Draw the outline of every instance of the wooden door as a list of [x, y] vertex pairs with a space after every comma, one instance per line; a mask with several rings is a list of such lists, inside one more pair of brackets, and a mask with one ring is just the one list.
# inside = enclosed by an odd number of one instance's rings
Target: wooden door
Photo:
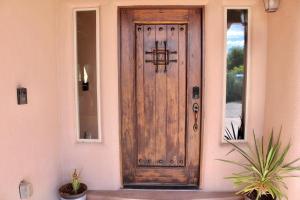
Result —
[[121, 107], [122, 111], [121, 118], [121, 136], [123, 180], [124, 187], [143, 186], [162, 186], [197, 187], [199, 183], [200, 146], [201, 98], [200, 90], [201, 86], [201, 9], [120, 9], [121, 18], [120, 37], [121, 56], [120, 69]]

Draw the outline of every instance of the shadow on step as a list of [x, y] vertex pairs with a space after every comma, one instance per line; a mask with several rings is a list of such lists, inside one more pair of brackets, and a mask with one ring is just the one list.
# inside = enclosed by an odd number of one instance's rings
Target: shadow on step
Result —
[[243, 200], [243, 198], [235, 195], [233, 192], [208, 192], [200, 191], [196, 190], [192, 191], [165, 190], [118, 190], [116, 191], [89, 191], [87, 196], [87, 200]]

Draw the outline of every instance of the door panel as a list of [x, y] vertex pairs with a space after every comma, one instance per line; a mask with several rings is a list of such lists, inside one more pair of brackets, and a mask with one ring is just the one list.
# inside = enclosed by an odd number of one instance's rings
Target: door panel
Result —
[[[120, 39], [121, 55], [120, 70], [121, 106], [122, 112], [121, 119], [122, 165], [124, 186], [137, 185], [168, 185], [197, 186], [199, 182], [200, 148], [201, 95], [197, 98], [192, 98], [193, 87], [201, 87], [201, 9], [129, 9], [120, 9], [121, 25]], [[192, 108], [196, 103], [200, 109], [195, 113]]]
[[178, 80], [179, 78], [178, 89], [179, 96], [178, 103], [178, 110], [179, 114], [178, 119], [179, 120], [178, 127], [178, 144], [180, 148], [179, 147], [178, 154], [178, 159], [179, 161], [183, 160], [185, 164], [185, 157], [186, 131], [186, 111], [187, 107], [186, 98], [187, 98], [186, 85], [187, 80], [186, 79], [187, 75], [186, 70], [186, 64], [187, 66], [186, 59], [187, 61], [186, 54], [187, 51], [186, 46], [186, 40], [187, 42], [186, 33], [186, 25], [179, 25], [178, 27], [180, 31], [179, 30], [178, 49]]
[[[170, 52], [177, 52], [176, 54], [170, 54], [170, 59], [174, 59], [177, 62], [171, 62], [167, 67], [167, 73], [166, 71], [167, 79], [167, 89], [165, 93], [167, 94], [167, 132], [166, 130], [167, 138], [167, 162], [172, 164], [172, 160], [177, 166], [184, 166], [184, 160], [177, 160], [177, 154], [180, 148], [184, 149], [184, 146], [179, 146], [178, 141], [179, 134], [178, 130], [179, 124], [179, 109], [178, 111], [179, 101], [179, 93], [178, 89], [179, 83], [181, 81], [185, 82], [185, 78], [183, 80], [179, 80], [178, 68], [178, 25], [167, 25], [167, 41], [168, 47]], [[180, 114], [181, 115], [186, 115], [186, 113], [184, 112]], [[186, 97], [183, 92], [184, 97]], [[187, 66], [183, 66], [184, 68]]]
[[[156, 87], [155, 96], [155, 103], [156, 107], [155, 114], [155, 131], [156, 137], [155, 154], [156, 152], [155, 159], [156, 163], [154, 164], [157, 166], [164, 166], [167, 164], [166, 161], [167, 160], [166, 153], [167, 148], [166, 145], [167, 140], [166, 136], [167, 124], [166, 119], [167, 109], [166, 104], [167, 106], [166, 86], [166, 74], [161, 71], [165, 69], [163, 69], [159, 68], [155, 78], [155, 89]], [[155, 28], [156, 41], [158, 41], [158, 48], [162, 49], [164, 47], [162, 43], [162, 41], [166, 41], [166, 25], [156, 25]], [[146, 49], [143, 51], [147, 51], [150, 49]]]
[[[186, 81], [186, 47], [185, 43], [186, 39], [185, 29], [185, 25], [181, 25], [179, 31], [179, 25], [136, 25], [136, 49], [137, 71], [136, 75], [137, 111], [137, 125], [138, 147], [138, 166], [184, 166], [185, 160], [185, 147], [186, 105], [186, 89], [185, 85]], [[181, 41], [181, 47], [180, 51], [183, 55], [179, 54], [179, 41]], [[162, 53], [158, 55], [152, 54], [156, 50]], [[181, 64], [180, 66], [178, 60], [179, 56], [181, 57]], [[157, 59], [158, 64], [153, 63], [153, 59]]]
[[[155, 83], [156, 73], [153, 69], [152, 63], [145, 62], [144, 58], [146, 57], [143, 49], [152, 49], [155, 42], [155, 25], [148, 25], [143, 27], [141, 26], [137, 27], [136, 44], [136, 58], [141, 61], [138, 71], [142, 72], [137, 74], [137, 81], [136, 88], [139, 95], [138, 97], [137, 112], [138, 114], [142, 115], [141, 120], [139, 115], [137, 117], [138, 122], [143, 120], [143, 123], [138, 123], [137, 138], [138, 136], [138, 165], [155, 165], [155, 146], [155, 117], [153, 117], [155, 113], [156, 108], [155, 99]], [[144, 46], [144, 48], [140, 49], [139, 45]], [[144, 31], [139, 30], [141, 27]], [[144, 42], [144, 38], [148, 39]]]

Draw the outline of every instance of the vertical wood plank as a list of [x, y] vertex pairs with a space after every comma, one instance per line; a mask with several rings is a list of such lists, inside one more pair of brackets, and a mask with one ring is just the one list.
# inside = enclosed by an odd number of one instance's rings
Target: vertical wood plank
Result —
[[[156, 133], [155, 126], [156, 128], [155, 121], [155, 114], [156, 110], [155, 103], [155, 84], [156, 86], [155, 78], [156, 74], [155, 70], [155, 66], [151, 63], [145, 62], [145, 60], [152, 60], [152, 54], [145, 54], [144, 67], [144, 103], [145, 109], [144, 107], [145, 115], [145, 130], [143, 135], [140, 135], [143, 142], [143, 144], [139, 150], [139, 153], [142, 153], [148, 165], [155, 165], [155, 131]], [[146, 51], [151, 52], [155, 47], [155, 25], [144, 25], [144, 53]]]
[[186, 55], [187, 48], [186, 47], [187, 36], [186, 31], [186, 25], [179, 25], [178, 29], [179, 33], [178, 46], [178, 63], [179, 67], [178, 71], [179, 75], [178, 90], [179, 96], [179, 100], [178, 104], [179, 108], [179, 112], [178, 127], [179, 125], [178, 132], [179, 130], [178, 137], [178, 161], [179, 161], [178, 165], [180, 166], [184, 166], [185, 164], [185, 151], [186, 145], [185, 147], [186, 127], [186, 106], [187, 108], [186, 100], [187, 96], [186, 89], [186, 75], [187, 77], [186, 68], [187, 65], [186, 60], [187, 60]]
[[188, 67], [187, 74], [188, 78], [187, 85], [187, 110], [188, 108], [187, 117], [187, 129], [188, 133], [187, 142], [187, 149], [186, 147], [187, 155], [187, 173], [189, 177], [189, 184], [198, 184], [199, 180], [199, 163], [200, 153], [199, 149], [200, 145], [200, 135], [201, 125], [196, 132], [192, 129], [195, 121], [195, 116], [192, 110], [193, 103], [198, 103], [200, 108], [199, 116], [197, 122], [200, 126], [201, 115], [200, 115], [202, 108], [201, 99], [192, 99], [192, 90], [193, 86], [199, 86], [201, 90], [201, 33], [201, 11], [199, 10], [189, 9], [189, 21], [188, 28], [189, 26], [188, 35]]
[[[178, 65], [178, 61], [176, 62], [171, 62], [167, 67], [167, 92], [166, 90], [167, 96], [167, 160], [175, 165], [178, 163], [177, 157], [178, 141], [178, 103]], [[178, 25], [167, 25], [167, 48], [171, 51], [178, 51]], [[170, 60], [178, 60], [178, 53], [176, 54], [170, 54]]]
[[134, 26], [132, 22], [132, 16], [130, 12], [126, 10], [122, 10], [121, 15], [121, 33], [120, 37], [122, 42], [121, 45], [121, 61], [120, 70], [121, 74], [120, 78], [122, 83], [120, 87], [121, 89], [121, 105], [122, 109], [121, 116], [121, 131], [122, 153], [123, 170], [124, 176], [123, 175], [124, 182], [134, 182], [134, 171], [136, 159], [136, 148], [135, 125], [135, 94], [134, 83], [135, 79], [134, 72], [135, 71], [134, 46], [135, 41], [134, 38]]
[[[155, 96], [156, 112], [155, 116], [156, 124], [156, 149], [155, 147], [156, 153], [156, 165], [161, 166], [169, 165], [168, 164], [166, 158], [166, 117], [167, 119], [166, 110], [167, 101], [166, 90], [166, 73], [164, 73], [164, 66], [160, 65], [162, 66], [159, 66], [158, 73], [156, 73], [156, 89]], [[160, 49], [164, 49], [164, 41], [166, 41], [166, 25], [156, 25], [156, 41], [158, 41], [158, 48]]]
[[137, 134], [136, 132], [138, 143], [138, 161], [137, 159], [138, 165], [145, 165], [146, 160], [143, 147], [145, 144], [145, 140], [144, 136], [145, 132], [145, 126], [144, 93], [144, 26], [142, 25], [136, 25], [136, 31], [135, 29], [136, 35], [136, 91], [137, 105], [136, 103], [137, 109]]

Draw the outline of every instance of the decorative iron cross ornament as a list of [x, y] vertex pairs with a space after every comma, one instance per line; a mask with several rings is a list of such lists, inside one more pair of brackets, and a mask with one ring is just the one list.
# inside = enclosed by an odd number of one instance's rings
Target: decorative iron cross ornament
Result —
[[164, 49], [159, 49], [158, 46], [158, 41], [155, 41], [155, 49], [154, 49], [150, 52], [147, 51], [144, 53], [148, 54], [152, 54], [152, 60], [145, 60], [145, 62], [149, 62], [153, 63], [156, 67], [155, 71], [158, 72], [158, 67], [161, 65], [165, 66], [164, 67], [164, 71], [166, 74], [167, 70], [167, 64], [168, 66], [170, 62], [177, 62], [177, 60], [170, 60], [170, 54], [177, 54], [177, 51], [169, 51], [167, 48], [167, 41], [163, 41], [164, 45]]

